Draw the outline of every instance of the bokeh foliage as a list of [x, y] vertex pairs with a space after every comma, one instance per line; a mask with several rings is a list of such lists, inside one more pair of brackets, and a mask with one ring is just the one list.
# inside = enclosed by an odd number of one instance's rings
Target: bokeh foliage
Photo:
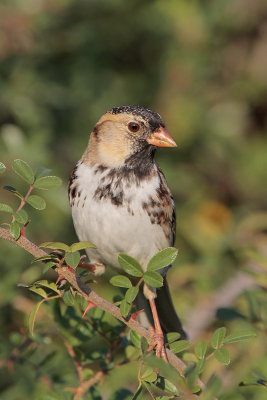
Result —
[[[160, 150], [157, 157], [175, 197], [178, 217], [177, 235], [178, 259], [169, 275], [175, 302], [185, 323], [190, 326], [191, 309], [208, 305], [220, 288], [239, 271], [254, 277], [257, 285], [240, 294], [228, 307], [220, 308], [214, 318], [199, 334], [198, 339], [207, 339], [217, 326], [226, 325], [230, 330], [254, 327], [257, 331], [257, 339], [234, 347], [231, 354], [232, 364], [223, 368], [214, 360], [206, 375], [218, 374], [223, 382], [221, 398], [226, 400], [265, 399], [266, 393], [263, 387], [237, 387], [240, 381], [255, 382], [255, 374], [267, 376], [264, 333], [266, 316], [264, 264], [260, 257], [266, 258], [267, 139], [267, 73], [267, 4], [262, 0], [215, 0], [198, 1], [84, 0], [38, 0], [8, 0], [0, 3], [0, 159], [9, 167], [13, 159], [21, 158], [36, 166], [42, 164], [64, 179], [63, 189], [46, 193], [47, 210], [33, 213], [29, 236], [37, 243], [55, 240], [71, 243], [76, 241], [67, 201], [66, 183], [71, 170], [83, 151], [94, 123], [108, 108], [123, 104], [139, 104], [153, 108], [161, 114], [178, 145], [178, 150]], [[1, 283], [1, 359], [7, 358], [26, 333], [25, 319], [37, 299], [23, 289], [16, 286], [18, 282], [30, 283], [41, 277], [42, 268], [30, 264], [31, 257], [8, 244], [0, 242]], [[24, 398], [35, 399], [48, 393], [41, 377], [37, 378], [31, 366], [20, 361], [11, 375], [3, 368], [1, 374], [1, 399], [10, 400]], [[55, 384], [71, 384], [74, 374], [67, 352], [62, 345], [62, 351], [48, 367], [53, 370]], [[102, 391], [108, 395], [121, 386], [122, 376], [126, 387], [134, 390], [130, 383], [136, 375], [133, 369], [124, 368], [120, 373], [120, 383], [114, 370]], [[113, 294], [106, 276], [96, 288], [110, 300]], [[47, 309], [41, 322], [48, 330], [54, 328]], [[55, 342], [42, 342], [43, 354], [54, 352]], [[37, 364], [42, 354], [26, 354], [25, 358]], [[10, 193], [1, 190], [1, 202], [11, 203]], [[12, 184], [20, 189], [24, 186], [15, 178]], [[2, 186], [8, 183], [0, 176]]]

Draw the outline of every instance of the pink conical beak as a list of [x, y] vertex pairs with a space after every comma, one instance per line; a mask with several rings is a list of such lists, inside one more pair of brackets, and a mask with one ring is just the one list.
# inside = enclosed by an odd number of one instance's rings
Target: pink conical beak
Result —
[[175, 142], [165, 129], [161, 126], [156, 130], [152, 134], [147, 140], [148, 143], [159, 147], [177, 147], [177, 145]]

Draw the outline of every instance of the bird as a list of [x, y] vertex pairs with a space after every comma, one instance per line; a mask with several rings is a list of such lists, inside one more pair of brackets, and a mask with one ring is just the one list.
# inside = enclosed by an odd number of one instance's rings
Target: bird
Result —
[[[163, 173], [154, 158], [157, 147], [177, 147], [176, 143], [168, 133], [164, 122], [158, 113], [148, 108], [130, 105], [114, 107], [108, 111], [101, 117], [92, 130], [87, 147], [72, 172], [68, 187], [69, 198], [74, 226], [79, 240], [92, 242], [97, 247], [86, 249], [94, 274], [99, 275], [104, 274], [106, 265], [119, 269], [118, 254], [123, 253], [129, 255], [137, 260], [145, 271], [148, 262], [155, 253], [167, 247], [174, 245], [176, 229], [176, 220], [174, 200]], [[166, 278], [168, 267], [159, 271], [163, 276], [163, 287], [156, 289], [143, 284], [143, 291], [139, 291], [136, 302], [138, 308], [145, 309], [140, 318], [154, 333], [154, 340], [152, 345], [156, 350], [156, 355], [167, 361], [164, 343], [164, 333], [178, 332], [181, 340], [187, 337], [174, 307]]]

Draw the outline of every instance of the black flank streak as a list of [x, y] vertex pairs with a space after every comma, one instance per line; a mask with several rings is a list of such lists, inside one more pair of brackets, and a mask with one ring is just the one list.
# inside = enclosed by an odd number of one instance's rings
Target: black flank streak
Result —
[[[69, 200], [71, 200], [71, 197], [74, 198], [76, 194], [76, 188], [73, 188], [73, 183], [74, 185], [76, 178], [77, 180], [77, 174], [76, 174], [78, 166], [79, 165], [76, 165], [72, 172], [72, 173], [69, 180], [68, 188], [68, 192]], [[74, 191], [72, 190], [75, 189]]]
[[127, 209], [128, 213], [132, 215], [133, 217], [134, 215], [134, 213], [132, 209], [128, 206]]
[[113, 197], [111, 197], [111, 200], [112, 204], [117, 205], [115, 206], [119, 206], [122, 205], [123, 201], [123, 193], [121, 192], [119, 192], [117, 196]]
[[148, 203], [143, 202], [142, 205], [143, 209], [147, 211], [148, 209]]
[[165, 234], [171, 245], [173, 245], [175, 240], [176, 220], [175, 210], [173, 207], [171, 218], [164, 210], [164, 208], [172, 206], [172, 197], [165, 180], [165, 178], [161, 170], [158, 168], [159, 185], [157, 189], [154, 197], [150, 196], [149, 200], [147, 202], [143, 202], [142, 205], [143, 210], [145, 211], [150, 219], [151, 224], [155, 224], [167, 227]]
[[76, 186], [72, 188], [71, 191], [71, 196], [73, 200], [76, 196], [77, 190]]
[[98, 165], [96, 169], [95, 170], [95, 174], [99, 173], [103, 173], [106, 169], [107, 171], [107, 167], [106, 167], [102, 165]]

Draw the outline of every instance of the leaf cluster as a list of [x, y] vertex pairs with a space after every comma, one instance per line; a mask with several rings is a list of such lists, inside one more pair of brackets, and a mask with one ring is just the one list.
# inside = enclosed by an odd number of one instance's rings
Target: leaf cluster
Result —
[[172, 247], [168, 247], [155, 254], [149, 261], [144, 272], [138, 261], [126, 254], [119, 254], [118, 259], [120, 266], [129, 277], [139, 278], [138, 283], [134, 286], [129, 278], [123, 275], [115, 275], [110, 279], [110, 283], [115, 286], [123, 288], [127, 288], [124, 299], [121, 301], [120, 310], [123, 317], [127, 317], [134, 301], [139, 291], [141, 283], [144, 283], [153, 288], [160, 288], [163, 284], [163, 279], [161, 275], [158, 271], [172, 264], [178, 254], [178, 250]]
[[[33, 189], [46, 190], [59, 188], [63, 182], [59, 177], [47, 175], [52, 171], [43, 167], [38, 167], [35, 172], [33, 170], [27, 162], [17, 159], [12, 162], [12, 168], [16, 175], [20, 177], [24, 181], [30, 185], [25, 195], [21, 194], [16, 188], [8, 185], [4, 186], [4, 189], [8, 191], [21, 200], [20, 203], [16, 211], [9, 205], [5, 203], [0, 203], [0, 211], [5, 212], [11, 215], [12, 219], [9, 224], [10, 235], [16, 240], [18, 240], [21, 234], [23, 228], [27, 226], [30, 221], [29, 217], [24, 208], [26, 204], [38, 210], [44, 210], [46, 207], [46, 202], [40, 195], [31, 195]], [[0, 165], [0, 174], [6, 171], [6, 166], [2, 162]]]

